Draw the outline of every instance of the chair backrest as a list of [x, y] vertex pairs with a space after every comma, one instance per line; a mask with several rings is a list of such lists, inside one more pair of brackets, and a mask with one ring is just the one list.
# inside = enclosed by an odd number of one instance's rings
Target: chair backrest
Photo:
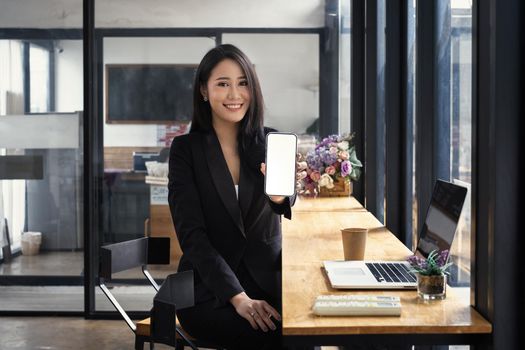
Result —
[[[167, 343], [167, 344], [175, 342], [175, 334], [177, 330], [175, 317], [177, 310], [183, 309], [189, 307], [194, 306], [194, 275], [192, 270], [188, 271], [184, 271], [169, 275], [165, 280], [160, 289], [154, 298], [153, 307], [151, 311], [151, 338], [153, 341]], [[183, 336], [187, 343], [194, 349], [194, 345]]]
[[133, 332], [136, 332], [136, 325], [130, 318], [107, 287], [104, 282], [112, 280], [112, 274], [132, 268], [141, 266], [144, 274], [156, 290], [159, 290], [158, 286], [145, 267], [148, 264], [170, 264], [170, 237], [146, 237], [137, 239], [106, 245], [100, 248], [99, 282], [99, 286], [109, 300], [121, 315]]
[[136, 267], [152, 264], [170, 264], [170, 237], [145, 237], [142, 238], [106, 245], [100, 248], [100, 262], [99, 277], [107, 280], [111, 280], [112, 274]]
[[177, 273], [171, 274], [166, 278], [154, 299], [154, 301], [162, 301], [160, 302], [176, 305], [178, 310], [194, 306], [194, 274], [192, 269], [188, 271], [182, 271]]

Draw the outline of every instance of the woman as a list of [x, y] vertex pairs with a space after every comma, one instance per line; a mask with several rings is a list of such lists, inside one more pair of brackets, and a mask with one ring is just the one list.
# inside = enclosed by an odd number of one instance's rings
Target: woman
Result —
[[234, 45], [220, 45], [207, 53], [197, 69], [194, 90], [194, 114], [189, 134], [175, 138], [171, 147], [169, 166], [169, 203], [178, 238], [183, 252], [179, 265], [179, 271], [193, 270], [195, 277], [195, 306], [178, 311], [178, 317], [184, 329], [194, 337], [210, 341], [230, 349], [277, 349], [280, 345], [280, 266], [281, 240], [280, 215], [290, 218], [294, 198], [266, 196], [263, 190], [265, 167], [264, 163], [265, 135], [269, 130], [263, 127], [263, 100], [259, 83], [252, 62]]

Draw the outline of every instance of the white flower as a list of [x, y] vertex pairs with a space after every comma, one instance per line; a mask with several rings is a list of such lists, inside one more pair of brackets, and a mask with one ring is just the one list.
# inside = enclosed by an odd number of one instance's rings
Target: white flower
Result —
[[342, 141], [337, 144], [337, 147], [341, 150], [345, 151], [349, 149], [349, 142], [347, 141]]
[[329, 189], [333, 188], [334, 186], [332, 177], [328, 174], [324, 173], [326, 174], [321, 175], [319, 182], [319, 186], [328, 188]]

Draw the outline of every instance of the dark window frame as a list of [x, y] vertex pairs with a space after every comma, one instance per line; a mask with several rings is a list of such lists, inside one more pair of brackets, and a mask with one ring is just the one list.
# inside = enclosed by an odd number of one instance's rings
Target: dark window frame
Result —
[[365, 43], [364, 47], [365, 51], [364, 55], [365, 59], [364, 64], [365, 75], [364, 80], [364, 114], [365, 118], [364, 123], [364, 157], [366, 169], [363, 175], [365, 181], [364, 186], [364, 206], [382, 222], [384, 221], [383, 203], [384, 195], [381, 188], [382, 186], [378, 172], [384, 170], [384, 164], [380, 164], [380, 157], [379, 153], [384, 146], [384, 140], [378, 131], [378, 125], [381, 121], [379, 119], [380, 115], [377, 110], [377, 91], [378, 85], [377, 56], [378, 40], [377, 29], [377, 0], [365, 1], [365, 35], [364, 39]]
[[406, 162], [404, 149], [406, 145], [406, 137], [404, 128], [406, 116], [405, 110], [406, 94], [406, 86], [405, 81], [402, 77], [406, 76], [405, 48], [406, 44], [406, 30], [403, 26], [406, 21], [406, 2], [402, 0], [388, 0], [386, 4], [386, 66], [385, 96], [386, 103], [385, 136], [385, 221], [387, 228], [397, 236], [401, 241], [405, 240], [404, 233], [405, 233], [402, 215], [405, 209], [403, 205], [406, 202], [402, 200], [405, 191], [403, 177], [404, 162]]
[[351, 29], [352, 33], [351, 38], [351, 86], [350, 105], [351, 131], [355, 133], [354, 143], [357, 155], [363, 164], [362, 173], [359, 181], [353, 182], [353, 194], [358, 201], [365, 204], [365, 191], [367, 167], [367, 160], [365, 150], [365, 88], [365, 73], [363, 68], [365, 65], [365, 0], [351, 0], [352, 9], [351, 14]]
[[525, 148], [522, 135], [524, 130], [522, 118], [524, 110], [525, 72], [523, 68], [525, 37], [523, 33], [525, 18], [522, 1], [477, 0], [473, 4], [473, 89], [473, 146], [472, 223], [475, 234], [471, 244], [475, 264], [471, 278], [475, 289], [471, 296], [472, 305], [493, 324], [492, 341], [479, 349], [517, 349], [524, 341], [525, 334], [522, 330], [522, 305], [520, 301], [524, 284], [521, 271], [521, 249], [525, 243], [520, 224], [520, 207], [524, 187], [520, 177], [524, 172], [520, 156]]

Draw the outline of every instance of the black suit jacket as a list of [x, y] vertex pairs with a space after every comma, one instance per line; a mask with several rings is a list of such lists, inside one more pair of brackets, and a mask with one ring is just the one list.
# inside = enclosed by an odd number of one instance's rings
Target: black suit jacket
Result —
[[260, 171], [251, 170], [241, 161], [239, 188], [239, 199], [237, 199], [233, 181], [214, 130], [206, 132], [196, 132], [174, 138], [171, 146], [169, 166], [169, 204], [178, 239], [183, 252], [179, 265], [178, 271], [195, 270], [195, 299], [197, 303], [216, 298], [216, 306], [224, 305], [230, 298], [244, 290], [236, 275], [242, 261], [253, 278], [262, 289], [272, 296], [280, 298], [281, 282], [280, 264], [281, 254], [281, 238], [280, 215], [291, 218], [291, 204], [295, 198], [287, 198], [283, 204], [278, 205], [270, 201], [264, 193], [264, 178]]

